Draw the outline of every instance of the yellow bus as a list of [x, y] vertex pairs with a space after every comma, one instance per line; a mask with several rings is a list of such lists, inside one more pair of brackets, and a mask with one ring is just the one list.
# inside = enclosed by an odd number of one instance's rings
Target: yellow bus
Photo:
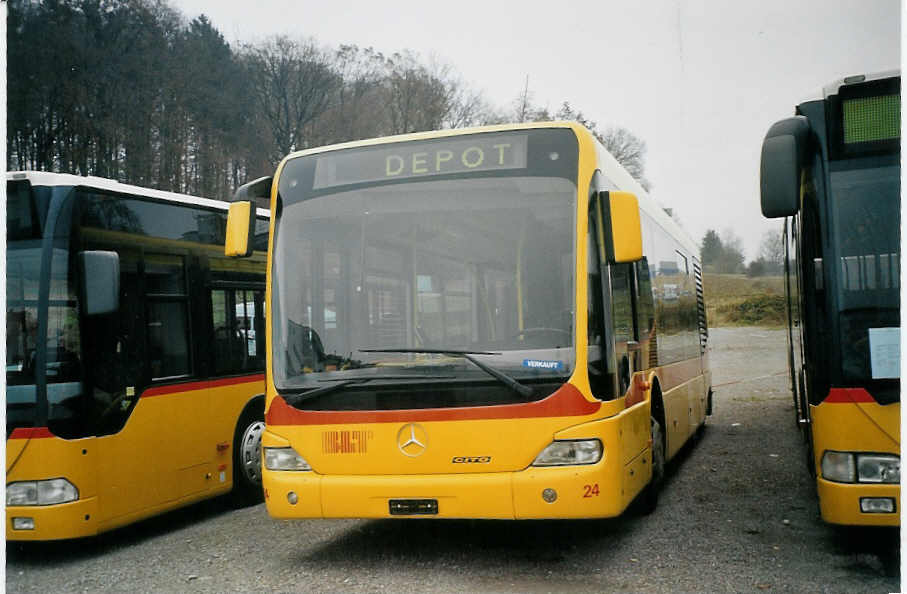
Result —
[[[274, 518], [587, 518], [619, 515], [637, 498], [650, 510], [655, 504], [665, 465], [706, 420], [711, 397], [705, 316], [696, 246], [582, 125], [560, 122], [430, 132], [369, 140], [294, 153], [284, 159], [274, 176], [240, 187], [240, 197], [270, 197], [272, 211], [268, 274], [268, 355], [266, 427], [262, 437], [264, 500]], [[250, 202], [239, 201], [231, 206], [226, 252], [232, 255], [246, 254]]]
[[762, 146], [761, 203], [765, 217], [784, 217], [790, 379], [797, 417], [808, 445], [808, 465], [816, 478], [821, 516], [826, 522], [844, 525], [899, 526], [900, 444], [900, 309], [900, 76], [897, 72], [849, 77], [826, 86], [822, 95], [797, 105], [795, 115], [771, 126]]
[[51, 540], [94, 535], [191, 502], [231, 491], [239, 504], [261, 500], [259, 438], [263, 429], [265, 348], [263, 339], [267, 209], [260, 209], [252, 232], [255, 251], [247, 260], [226, 259], [223, 252], [228, 203], [124, 185], [100, 178], [37, 172], [7, 173], [6, 316], [6, 540]]

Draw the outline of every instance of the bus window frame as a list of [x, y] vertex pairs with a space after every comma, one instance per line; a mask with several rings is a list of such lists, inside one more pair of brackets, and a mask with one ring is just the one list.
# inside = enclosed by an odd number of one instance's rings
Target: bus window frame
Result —
[[[194, 346], [193, 333], [194, 318], [192, 308], [193, 276], [190, 272], [194, 258], [189, 249], [157, 250], [150, 252], [143, 248], [141, 254], [140, 273], [142, 280], [143, 290], [145, 333], [145, 373], [150, 384], [163, 383], [169, 383], [179, 380], [196, 377], [198, 373], [198, 357]], [[185, 313], [186, 361], [187, 373], [168, 375], [155, 376], [151, 367], [152, 362], [150, 357], [152, 334], [150, 329], [151, 323], [151, 305], [156, 304], [167, 304], [174, 303], [183, 305]], [[148, 261], [155, 256], [178, 257], [182, 262], [181, 270], [183, 283], [183, 293], [166, 293], [152, 292], [148, 290], [148, 282], [149, 276], [147, 268]]]
[[[587, 372], [593, 397], [603, 401], [610, 401], [619, 397], [613, 324], [610, 272], [605, 257], [605, 231], [601, 201], [605, 195], [603, 177], [600, 172], [596, 171], [590, 184], [589, 197], [587, 239], [587, 249], [591, 249], [591, 254], [587, 256], [587, 266], [597, 267], [594, 271], [587, 270], [587, 279], [591, 281], [591, 277], [598, 276], [598, 287], [591, 282], [587, 282], [587, 308], [590, 303], [599, 310], [596, 314], [600, 326], [597, 330], [599, 345], [591, 345], [590, 335], [586, 337], [588, 346], [598, 346], [600, 355], [600, 361], [604, 364], [602, 370], [597, 370], [593, 373], [591, 360], [587, 360]], [[587, 311], [587, 327], [593, 322], [593, 311]], [[597, 378], [593, 385], [593, 377]]]

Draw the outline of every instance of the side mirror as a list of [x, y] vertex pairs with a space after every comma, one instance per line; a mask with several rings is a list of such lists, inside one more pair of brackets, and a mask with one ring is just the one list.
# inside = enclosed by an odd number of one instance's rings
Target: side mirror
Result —
[[270, 209], [270, 204], [271, 192], [273, 181], [273, 177], [261, 177], [245, 184], [239, 187], [236, 191], [233, 198], [233, 202], [244, 201], [251, 201], [260, 208]]
[[639, 207], [637, 198], [633, 193], [617, 191], [601, 192], [599, 203], [604, 210], [604, 228], [607, 232], [605, 239], [605, 255], [608, 264], [635, 262], [642, 258], [642, 237]]
[[252, 255], [253, 249], [253, 238], [255, 227], [255, 210], [254, 203], [250, 201], [233, 202], [229, 207], [225, 243], [225, 256], [230, 257], [248, 257]]
[[800, 206], [801, 173], [805, 165], [806, 147], [809, 128], [807, 120], [804, 116], [796, 116], [776, 122], [768, 131], [762, 146], [760, 180], [761, 206], [763, 215], [768, 218], [786, 217], [797, 213]]
[[119, 280], [120, 276], [119, 257], [117, 253], [112, 251], [83, 251], [78, 253], [79, 270], [81, 277], [83, 312], [87, 315], [96, 315], [112, 313], [119, 309]]

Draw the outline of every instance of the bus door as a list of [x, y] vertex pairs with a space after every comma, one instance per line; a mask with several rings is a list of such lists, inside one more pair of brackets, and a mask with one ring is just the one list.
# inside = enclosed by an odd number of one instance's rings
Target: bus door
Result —
[[158, 495], [163, 502], [189, 496], [210, 488], [211, 482], [207, 477], [216, 454], [213, 437], [209, 433], [213, 401], [212, 390], [197, 380], [204, 377], [200, 352], [193, 350], [194, 337], [200, 343], [207, 329], [201, 321], [200, 308], [191, 305], [200, 302], [201, 269], [197, 255], [183, 250], [163, 250], [154, 245], [144, 251], [143, 264], [146, 363], [145, 376], [151, 385], [142, 392], [138, 412], [149, 413], [148, 421], [143, 417], [133, 419], [142, 433], [142, 443], [154, 443], [159, 461], [152, 465], [163, 484]]
[[[188, 277], [191, 258], [188, 254], [157, 253], [117, 245], [115, 249], [120, 255], [120, 309], [112, 314], [85, 317], [87, 335], [92, 336], [89, 358], [92, 395], [98, 440], [99, 481], [98, 492], [104, 514], [100, 521], [110, 521], [176, 500], [205, 488], [203, 465], [211, 458], [209, 442], [195, 427], [200, 419], [207, 418], [210, 406], [207, 390], [191, 390], [192, 369]], [[112, 249], [109, 245], [88, 245], [86, 249]]]
[[[644, 259], [640, 262], [599, 266], [603, 283], [594, 278], [590, 279], [592, 285], [604, 284], [604, 318], [611, 318], [604, 322], [606, 350], [615, 349], [609, 358], [608, 367], [616, 372], [611, 376], [613, 383], [609, 390], [615, 398], [625, 397], [626, 412], [621, 415], [622, 453], [622, 464], [629, 465], [650, 445], [650, 408], [644, 405], [636, 406], [644, 401], [646, 394], [640, 382], [635, 382], [633, 375], [649, 367], [640, 339], [640, 328], [647, 329], [652, 320], [645, 312], [640, 319], [640, 301], [638, 297], [637, 266], [648, 282], [648, 270]], [[595, 212], [590, 226], [593, 236], [598, 235], [598, 243], [603, 237], [596, 232], [605, 227], [600, 210], [595, 203]], [[594, 302], [591, 317], [597, 318]], [[604, 251], [596, 247], [594, 251], [601, 255]], [[651, 312], [651, 299], [648, 299], [649, 309]], [[610, 300], [610, 312], [606, 311]]]
[[364, 327], [369, 329], [366, 344], [376, 344], [409, 345], [408, 337], [412, 335], [412, 290], [403, 266], [404, 257], [396, 249], [369, 245], [366, 250], [365, 293], [364, 312], [367, 317]]
[[119, 309], [114, 313], [83, 317], [84, 334], [93, 338], [85, 343], [88, 381], [91, 388], [92, 417], [97, 438], [98, 472], [99, 522], [105, 522], [155, 505], [174, 497], [175, 490], [174, 477], [160, 475], [158, 467], [166, 459], [156, 443], [144, 441], [152, 426], [166, 426], [167, 419], [150, 414], [156, 409], [139, 405], [143, 381], [145, 354], [145, 333], [141, 278], [141, 251], [88, 240], [84, 248], [118, 251], [120, 264], [120, 294]]
[[[599, 200], [600, 193], [593, 192], [590, 207], [589, 232], [589, 284], [590, 288], [589, 305], [590, 380], [594, 396], [604, 399], [618, 398], [628, 393], [634, 372], [649, 368], [649, 351], [648, 328], [653, 325], [651, 297], [647, 300], [648, 308], [643, 307], [644, 313], [640, 313], [638, 296], [637, 265], [645, 279], [645, 287], [650, 287], [648, 268], [645, 257], [638, 263], [613, 264], [609, 266], [604, 264], [604, 222]], [[646, 334], [645, 357], [640, 342], [640, 326]], [[636, 402], [627, 402], [628, 407]]]

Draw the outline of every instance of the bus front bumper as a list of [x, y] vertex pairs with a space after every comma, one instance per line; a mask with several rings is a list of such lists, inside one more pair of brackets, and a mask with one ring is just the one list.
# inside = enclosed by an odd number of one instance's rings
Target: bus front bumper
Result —
[[[900, 526], [900, 504], [899, 500], [900, 486], [896, 484], [842, 484], [818, 478], [817, 485], [821, 515], [824, 521], [833, 524], [857, 526]], [[889, 512], [877, 510], [890, 502], [893, 509]], [[863, 511], [869, 509], [874, 511]]]
[[[97, 535], [97, 499], [92, 497], [64, 504], [40, 506], [6, 506], [6, 541], [40, 541], [76, 538]], [[17, 528], [17, 526], [33, 526], [30, 528]]]
[[[267, 510], [272, 517], [280, 519], [321, 518], [369, 518], [414, 517], [493, 519], [552, 519], [613, 517], [622, 513], [632, 498], [649, 480], [650, 452], [646, 450], [627, 466], [616, 467], [599, 463], [595, 465], [536, 468], [515, 472], [449, 474], [444, 475], [326, 476], [311, 472], [263, 471], [263, 478]], [[426, 502], [427, 507], [416, 510], [420, 502]]]

